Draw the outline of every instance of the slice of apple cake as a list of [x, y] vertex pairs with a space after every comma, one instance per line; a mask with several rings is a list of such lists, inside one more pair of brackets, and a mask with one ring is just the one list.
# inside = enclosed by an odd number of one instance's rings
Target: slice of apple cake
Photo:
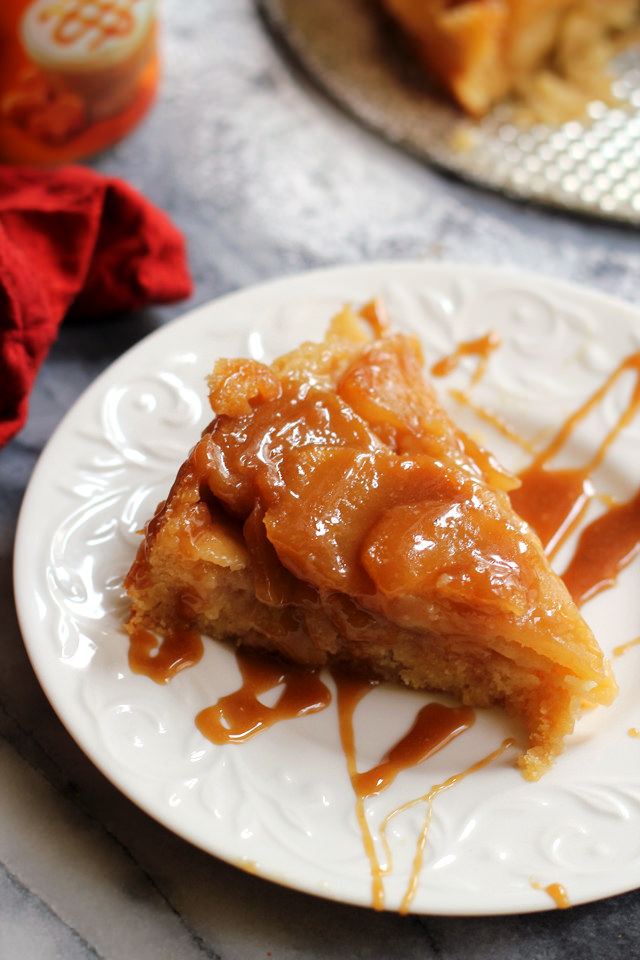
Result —
[[146, 628], [160, 633], [188, 629], [279, 655], [311, 668], [340, 663], [371, 676], [453, 695], [470, 707], [500, 705], [524, 724], [530, 740], [519, 764], [528, 779], [540, 777], [563, 747], [583, 704], [609, 704], [617, 689], [602, 652], [564, 586], [549, 565], [536, 534], [513, 512], [507, 491], [519, 482], [451, 422], [423, 374], [420, 348], [414, 337], [390, 333], [380, 311], [368, 306], [359, 317], [349, 307], [334, 319], [323, 343], [306, 343], [268, 366], [250, 359], [218, 360], [209, 381], [213, 419], [181, 467], [170, 493], [152, 518], [125, 583], [131, 602], [130, 633]]

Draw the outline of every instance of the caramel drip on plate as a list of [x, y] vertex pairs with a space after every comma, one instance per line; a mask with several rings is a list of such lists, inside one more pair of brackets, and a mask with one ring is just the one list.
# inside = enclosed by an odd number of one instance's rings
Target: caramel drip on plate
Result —
[[615, 647], [613, 651], [613, 656], [618, 657], [625, 654], [631, 649], [637, 646], [640, 646], [640, 637], [637, 638]]
[[506, 738], [498, 748], [461, 772], [453, 775], [443, 782], [435, 785], [424, 795], [407, 802], [391, 812], [386, 816], [381, 828], [381, 836], [388, 860], [388, 870], [391, 870], [391, 853], [387, 838], [387, 828], [392, 819], [399, 814], [421, 803], [426, 804], [426, 814], [420, 835], [417, 842], [416, 851], [407, 890], [399, 908], [399, 913], [404, 914], [408, 913], [418, 888], [432, 814], [433, 803], [438, 795], [464, 779], [468, 776], [482, 769], [500, 756], [515, 743], [514, 739]]
[[[379, 861], [364, 809], [365, 800], [380, 793], [390, 785], [400, 773], [430, 757], [472, 726], [475, 716], [471, 709], [464, 707], [448, 707], [438, 703], [428, 703], [419, 710], [411, 727], [391, 748], [379, 763], [367, 771], [359, 772], [357, 768], [354, 726], [354, 713], [361, 700], [378, 685], [378, 681], [359, 678], [336, 670], [333, 675], [336, 685], [340, 735], [349, 775], [356, 798], [356, 812], [372, 876], [372, 904], [377, 910], [384, 907], [383, 877], [388, 871]], [[270, 658], [238, 649], [235, 656], [243, 679], [239, 688], [198, 713], [195, 724], [202, 734], [213, 743], [221, 745], [244, 742], [283, 720], [296, 718], [325, 709], [331, 701], [331, 692], [315, 671], [279, 662]], [[138, 630], [130, 638], [129, 662], [132, 672], [144, 674], [159, 683], [166, 683], [180, 671], [196, 664], [203, 654], [203, 643], [199, 634], [194, 630], [170, 631], [162, 642], [150, 631]], [[431, 791], [426, 799], [487, 763], [496, 753]], [[262, 694], [283, 687], [274, 706], [265, 705], [260, 699]]]
[[389, 786], [402, 771], [420, 763], [445, 746], [453, 739], [471, 727], [475, 718], [473, 711], [466, 707], [448, 707], [436, 702], [431, 702], [422, 707], [419, 711], [410, 730], [391, 748], [379, 764], [367, 771], [356, 774], [352, 781], [355, 792], [364, 798], [377, 795]]
[[[376, 681], [369, 681], [334, 670], [333, 676], [336, 683], [340, 734], [348, 772], [356, 799], [356, 813], [371, 870], [372, 882], [372, 904], [375, 909], [384, 909], [383, 877], [391, 871], [391, 854], [384, 832], [385, 826], [394, 815], [412, 805], [427, 799], [428, 803], [433, 795], [489, 762], [496, 754], [473, 766], [463, 773], [451, 778], [447, 783], [433, 788], [428, 795], [406, 804], [389, 814], [383, 823], [382, 837], [387, 858], [386, 866], [382, 865], [376, 851], [373, 836], [365, 813], [365, 800], [387, 788], [403, 770], [416, 765], [442, 749], [456, 737], [470, 728], [475, 720], [475, 713], [467, 707], [448, 707], [438, 703], [429, 703], [422, 707], [410, 729], [390, 749], [380, 763], [364, 773], [357, 770], [354, 724], [355, 710], [365, 695], [376, 685]], [[414, 865], [407, 908], [417, 888], [422, 859], [421, 855]], [[419, 840], [424, 850], [429, 825]]]
[[[354, 713], [358, 704], [363, 698], [378, 682], [336, 673], [334, 677], [337, 687], [337, 698], [339, 725], [342, 748], [346, 759], [347, 769], [352, 785], [357, 777], [355, 734], [353, 720]], [[356, 793], [356, 814], [362, 837], [365, 852], [370, 864], [372, 883], [372, 906], [376, 909], [384, 909], [384, 897], [383, 876], [385, 872], [378, 859], [372, 834], [367, 821], [364, 808], [364, 797]]]
[[446, 376], [454, 370], [464, 356], [474, 355], [478, 357], [478, 363], [468, 386], [465, 390], [451, 388], [449, 392], [456, 402], [472, 409], [476, 415], [488, 423], [511, 442], [533, 455], [534, 448], [515, 432], [504, 419], [480, 406], [470, 399], [470, 391], [485, 375], [491, 354], [500, 346], [501, 341], [498, 332], [492, 331], [476, 339], [462, 342], [454, 352], [441, 358], [432, 365], [430, 371], [433, 376], [440, 377]]
[[[530, 466], [520, 474], [521, 486], [510, 493], [514, 508], [536, 530], [549, 556], [553, 556], [561, 545], [577, 526], [594, 494], [590, 480], [592, 474], [602, 462], [607, 452], [620, 432], [629, 424], [640, 408], [640, 351], [626, 358], [591, 397], [570, 416], [549, 444], [534, 459]], [[615, 383], [627, 370], [635, 374], [635, 384], [627, 404], [614, 426], [608, 432], [588, 462], [582, 468], [566, 469], [550, 469], [549, 464], [566, 445], [574, 431], [605, 398]], [[581, 589], [588, 592], [592, 590], [586, 570], [590, 566], [591, 577], [599, 577], [597, 570], [584, 559], [579, 545], [574, 561], [574, 571], [579, 566], [585, 569], [581, 583]], [[618, 564], [623, 565], [631, 559], [628, 549], [624, 557], [618, 557]], [[613, 559], [611, 575], [617, 574], [621, 568]], [[640, 530], [636, 530], [636, 540], [640, 539]], [[607, 512], [612, 513], [617, 509], [613, 507]]]
[[359, 311], [359, 315], [368, 322], [376, 337], [382, 336], [390, 328], [390, 320], [384, 303], [381, 299], [376, 298], [363, 306]]
[[[569, 417], [547, 447], [533, 457], [531, 464], [518, 475], [522, 485], [509, 493], [515, 509], [536, 531], [551, 558], [578, 525], [594, 495], [591, 477], [618, 435], [640, 410], [640, 351], [623, 360], [595, 393]], [[610, 505], [604, 513], [585, 528], [563, 578], [575, 601], [580, 604], [616, 583], [617, 574], [640, 552], [640, 489], [627, 503]], [[605, 398], [619, 378], [630, 371], [636, 378], [627, 404], [615, 425], [607, 434], [589, 461], [581, 468], [553, 469], [548, 465], [566, 445], [574, 431]], [[436, 362], [430, 370], [435, 376], [444, 376], [452, 371], [464, 355], [476, 353], [482, 359], [471, 380], [470, 386], [475, 385], [484, 374], [489, 355], [501, 343], [496, 334], [489, 333], [483, 337], [460, 344], [456, 351]], [[524, 447], [522, 440], [499, 418], [472, 404], [465, 391], [450, 391], [458, 402], [473, 406], [474, 411], [510, 440]]]
[[565, 888], [561, 883], [552, 883], [544, 886], [536, 881], [531, 881], [531, 885], [534, 889], [543, 891], [549, 895], [558, 909], [567, 909], [572, 906]]
[[519, 435], [503, 418], [472, 401], [468, 393], [462, 390], [450, 389], [448, 393], [461, 405], [466, 406], [473, 410], [474, 414], [489, 424], [495, 430], [502, 435], [510, 442], [514, 445], [519, 447], [534, 457], [536, 451], [534, 446]]
[[501, 341], [497, 332], [491, 331], [485, 335], [472, 340], [461, 342], [453, 352], [434, 363], [431, 368], [432, 375], [439, 377], [444, 377], [453, 371], [458, 365], [461, 359], [466, 356], [474, 356], [478, 358], [478, 364], [471, 380], [472, 386], [484, 376], [490, 355], [499, 347]]
[[[326, 709], [331, 700], [331, 693], [315, 671], [279, 662], [238, 650], [236, 654], [243, 681], [241, 687], [200, 712], [196, 718], [196, 724], [201, 733], [216, 745], [243, 742], [283, 720], [297, 718]], [[274, 706], [267, 706], [259, 699], [261, 695], [280, 686], [284, 686]]]
[[149, 631], [141, 629], [136, 631], [130, 636], [129, 657], [129, 666], [133, 673], [145, 675], [157, 683], [162, 684], [168, 683], [177, 673], [198, 663], [202, 657], [204, 651], [203, 640], [196, 630], [179, 630], [168, 631], [165, 637], [161, 640], [154, 634]]
[[580, 604], [615, 584], [618, 573], [633, 560], [640, 550], [640, 491], [628, 502], [612, 506], [583, 530], [572, 560], [563, 575], [563, 580], [576, 603]]
[[518, 475], [522, 485], [509, 493], [514, 510], [537, 532], [548, 556], [552, 556], [582, 516], [593, 495], [590, 479], [591, 468], [577, 469], [549, 470], [537, 459]]

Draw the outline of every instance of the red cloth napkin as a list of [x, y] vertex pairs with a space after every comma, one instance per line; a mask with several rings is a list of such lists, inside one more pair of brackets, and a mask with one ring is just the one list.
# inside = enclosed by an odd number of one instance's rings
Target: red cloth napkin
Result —
[[192, 290], [183, 237], [166, 216], [121, 179], [109, 178], [83, 167], [67, 167], [51, 171], [0, 166], [0, 446], [4, 445], [25, 424], [31, 387], [65, 316], [87, 319], [133, 310], [155, 303], [173, 302], [188, 296]]

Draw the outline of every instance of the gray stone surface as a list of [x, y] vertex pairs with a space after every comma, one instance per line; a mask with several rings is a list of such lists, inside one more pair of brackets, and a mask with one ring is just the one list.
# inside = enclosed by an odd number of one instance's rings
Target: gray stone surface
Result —
[[120, 794], [81, 753], [53, 713], [32, 672], [23, 647], [12, 601], [11, 561], [17, 511], [36, 459], [57, 423], [92, 379], [132, 343], [190, 306], [263, 279], [327, 264], [422, 257], [518, 267], [586, 284], [637, 303], [640, 250], [636, 231], [520, 205], [445, 177], [386, 146], [331, 106], [279, 52], [248, 0], [164, 0], [164, 69], [160, 99], [147, 121], [123, 143], [93, 162], [96, 169], [126, 178], [171, 215], [187, 237], [196, 290], [190, 303], [90, 326], [65, 326], [38, 378], [26, 427], [0, 455], [0, 740], [0, 957], [5, 960], [21, 957], [126, 960], [212, 958], [426, 958], [454, 960], [562, 960], [638, 956], [640, 949], [640, 893], [631, 893], [588, 906], [520, 917], [466, 919], [395, 916], [326, 902], [252, 878], [196, 850], [155, 823]]

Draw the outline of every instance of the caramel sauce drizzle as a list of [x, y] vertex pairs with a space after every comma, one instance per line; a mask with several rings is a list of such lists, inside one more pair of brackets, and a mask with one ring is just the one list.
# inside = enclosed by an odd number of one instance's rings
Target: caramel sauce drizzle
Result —
[[[358, 704], [368, 692], [376, 686], [377, 682], [336, 674], [338, 715], [341, 742], [346, 761], [348, 774], [352, 784], [357, 777], [355, 734], [353, 722], [353, 715]], [[355, 809], [366, 855], [370, 864], [372, 883], [372, 906], [378, 910], [384, 908], [384, 896], [383, 877], [385, 872], [377, 857], [374, 840], [364, 811], [364, 797], [356, 792], [356, 802]]]
[[132, 33], [135, 23], [131, 8], [138, 0], [129, 0], [126, 6], [117, 0], [77, 0], [72, 5], [55, 3], [41, 11], [40, 20], [44, 23], [55, 18], [52, 37], [60, 46], [70, 46], [80, 41], [90, 33], [95, 35], [90, 44], [90, 49], [95, 50], [112, 38], [124, 37]]
[[[536, 530], [549, 556], [553, 556], [571, 533], [575, 530], [594, 494], [590, 479], [618, 435], [629, 424], [640, 408], [640, 351], [625, 359], [590, 398], [569, 417], [552, 440], [520, 475], [521, 487], [509, 493], [515, 509]], [[618, 506], [610, 506], [604, 515], [586, 528], [572, 561], [571, 579], [582, 599], [593, 595], [601, 578], [600, 570], [607, 570], [606, 580], [610, 582], [634, 556], [640, 543], [640, 490], [623, 512]], [[608, 432], [584, 467], [552, 470], [548, 464], [565, 447], [573, 432], [604, 399], [615, 383], [628, 370], [635, 375], [635, 384], [627, 404], [614, 426]], [[621, 512], [631, 517], [635, 531], [622, 548], [619, 543]], [[593, 548], [594, 534], [587, 532], [597, 524], [597, 535], [607, 534], [607, 540], [600, 540], [597, 564], [594, 563]]]
[[391, 853], [387, 838], [387, 828], [392, 819], [399, 814], [421, 803], [425, 803], [427, 807], [426, 815], [418, 841], [411, 874], [406, 892], [399, 908], [400, 914], [407, 914], [418, 888], [431, 819], [434, 801], [438, 795], [464, 779], [468, 776], [482, 769], [500, 756], [515, 743], [514, 739], [506, 738], [499, 747], [461, 772], [453, 775], [443, 782], [435, 785], [424, 795], [406, 802], [386, 816], [381, 828], [381, 835], [390, 868], [391, 864]]
[[[577, 528], [595, 494], [591, 481], [592, 474], [601, 464], [614, 441], [640, 410], [640, 350], [625, 358], [594, 394], [569, 417], [548, 445], [534, 456], [529, 466], [519, 474], [521, 486], [509, 494], [515, 510], [536, 530], [550, 559]], [[615, 584], [618, 574], [640, 553], [640, 489], [627, 503], [609, 504], [603, 513], [584, 528], [563, 579], [575, 602], [579, 605]], [[574, 431], [604, 399], [617, 381], [629, 371], [635, 376], [635, 383], [625, 409], [587, 463], [581, 468], [553, 469], [548, 465], [566, 445]], [[480, 361], [471, 379], [470, 389], [484, 376], [490, 354], [501, 344], [498, 334], [490, 333], [479, 339], [463, 342], [453, 353], [432, 364], [431, 371], [435, 376], [445, 376], [455, 368], [463, 355], [477, 355]], [[527, 445], [499, 418], [471, 402], [467, 392], [452, 389], [451, 394], [459, 402], [473, 407], [474, 411], [510, 440], [527, 450]]]
[[618, 657], [627, 653], [631, 649], [635, 647], [640, 645], [640, 637], [638, 637], [621, 645], [615, 647], [613, 651], [613, 656]]
[[493, 330], [483, 336], [472, 340], [461, 342], [452, 353], [441, 358], [431, 366], [431, 374], [437, 377], [444, 377], [453, 371], [458, 365], [461, 359], [466, 356], [474, 356], [479, 359], [471, 381], [472, 386], [481, 380], [486, 370], [490, 356], [500, 345], [501, 341], [499, 334]]
[[390, 872], [390, 852], [386, 844], [387, 865], [383, 867], [376, 852], [374, 840], [365, 813], [365, 799], [378, 794], [392, 783], [400, 772], [416, 765], [442, 749], [456, 737], [470, 728], [475, 720], [475, 713], [467, 707], [448, 707], [436, 702], [429, 703], [422, 707], [409, 731], [389, 750], [381, 762], [366, 772], [359, 772], [357, 768], [354, 723], [355, 710], [366, 694], [377, 685], [377, 681], [372, 681], [334, 670], [333, 675], [337, 690], [338, 713], [341, 741], [349, 775], [356, 799], [356, 813], [371, 870], [372, 882], [372, 904], [375, 909], [384, 909], [384, 896], [383, 877]]
[[444, 747], [456, 737], [471, 727], [476, 719], [473, 711], [466, 707], [449, 707], [436, 702], [429, 702], [420, 709], [411, 728], [388, 752], [380, 763], [366, 772], [356, 773], [352, 780], [353, 787], [357, 795], [365, 798], [377, 795], [393, 783], [399, 773], [420, 763]]
[[141, 629], [134, 632], [130, 637], [128, 660], [132, 673], [145, 675], [157, 683], [166, 684], [178, 673], [197, 664], [203, 656], [204, 647], [201, 635], [195, 630], [179, 630], [168, 631], [165, 637], [161, 640], [154, 634], [149, 631]]
[[532, 880], [531, 883], [532, 888], [543, 891], [551, 897], [558, 909], [567, 909], [572, 906], [565, 888], [561, 883], [552, 883], [545, 886], [536, 881]]
[[603, 514], [588, 525], [582, 532], [574, 555], [562, 578], [575, 601], [579, 605], [599, 593], [615, 584], [618, 573], [633, 560], [640, 550], [640, 491], [628, 502], [612, 506]]
[[539, 462], [535, 461], [519, 474], [522, 486], [510, 492], [510, 498], [515, 511], [535, 529], [549, 558], [553, 556], [578, 523], [593, 495], [589, 477], [591, 472], [588, 467], [583, 470], [569, 469], [551, 471]]
[[[427, 759], [473, 725], [476, 714], [468, 707], [449, 707], [436, 702], [427, 703], [419, 711], [410, 729], [395, 743], [378, 764], [363, 773], [357, 770], [354, 717], [357, 705], [380, 681], [364, 679], [336, 670], [332, 673], [336, 684], [340, 734], [348, 772], [356, 798], [356, 813], [372, 875], [372, 904], [377, 910], [384, 907], [383, 877], [390, 871], [391, 856], [386, 837], [382, 838], [390, 866], [384, 867], [379, 861], [365, 812], [365, 801], [390, 786], [401, 772]], [[243, 679], [239, 688], [198, 713], [195, 723], [201, 733], [213, 743], [220, 745], [244, 742], [283, 720], [297, 718], [325, 709], [331, 701], [331, 692], [314, 670], [282, 663], [268, 657], [238, 649], [235, 656]], [[132, 672], [144, 674], [158, 683], [167, 683], [180, 671], [196, 664], [203, 654], [203, 642], [200, 635], [194, 630], [171, 631], [160, 644], [153, 633], [139, 629], [130, 638], [129, 662]], [[486, 764], [513, 741], [506, 741], [502, 748], [460, 774], [435, 787], [425, 796], [406, 804], [386, 817], [383, 827], [399, 812], [418, 802], [430, 803], [437, 794]], [[415, 894], [427, 832], [425, 826], [420, 839], [420, 857], [415, 861], [408, 904]], [[260, 699], [260, 695], [283, 686], [274, 706], [267, 706]]]
[[[219, 699], [217, 703], [199, 712], [196, 718], [196, 726], [205, 737], [215, 744], [225, 744], [243, 742], [283, 720], [302, 717], [325, 709], [331, 701], [331, 692], [314, 671], [239, 650], [236, 655], [243, 682], [239, 689]], [[266, 706], [258, 697], [282, 685], [284, 687], [273, 707]]]
[[365, 304], [359, 311], [359, 314], [370, 326], [375, 336], [378, 337], [383, 336], [385, 331], [389, 329], [390, 325], [389, 316], [384, 302], [381, 299], [377, 298]]
[[534, 457], [536, 452], [535, 447], [523, 438], [513, 429], [509, 425], [505, 420], [496, 414], [487, 410], [472, 400], [467, 392], [453, 388], [449, 390], [450, 395], [461, 405], [466, 406], [473, 410], [476, 416], [488, 423], [499, 433], [515, 446], [519, 447], [527, 453]]
[[471, 400], [470, 391], [483, 377], [486, 372], [491, 354], [500, 346], [501, 340], [497, 331], [492, 331], [479, 338], [463, 342], [450, 354], [444, 356], [431, 365], [430, 371], [433, 376], [444, 377], [448, 375], [458, 366], [461, 359], [466, 356], [477, 356], [478, 362], [467, 389], [463, 390], [451, 388], [449, 394], [460, 404], [472, 408], [476, 415], [488, 423], [510, 441], [533, 455], [534, 451], [533, 447], [527, 443], [501, 418], [494, 413], [488, 411]]

